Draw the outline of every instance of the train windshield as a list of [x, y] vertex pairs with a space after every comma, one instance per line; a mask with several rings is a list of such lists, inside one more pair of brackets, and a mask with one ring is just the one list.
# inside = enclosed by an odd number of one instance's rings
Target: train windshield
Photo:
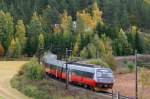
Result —
[[96, 73], [97, 78], [109, 77], [113, 77], [113, 74], [111, 70], [109, 69], [98, 69]]

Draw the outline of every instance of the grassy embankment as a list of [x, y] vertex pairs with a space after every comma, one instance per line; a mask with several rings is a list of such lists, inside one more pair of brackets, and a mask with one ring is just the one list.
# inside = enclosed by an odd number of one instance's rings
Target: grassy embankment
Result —
[[[33, 60], [32, 61], [24, 65], [16, 76], [15, 75], [11, 81], [12, 88], [13, 87], [17, 89], [26, 95], [35, 99], [91, 99], [92, 97], [93, 96], [88, 93], [84, 93], [84, 95], [82, 92], [75, 90], [77, 91], [69, 91], [65, 90], [65, 84], [59, 82], [52, 79], [51, 80], [47, 80], [45, 77], [45, 74], [42, 66], [37, 63], [37, 61]], [[97, 99], [99, 98], [95, 98], [93, 99]]]

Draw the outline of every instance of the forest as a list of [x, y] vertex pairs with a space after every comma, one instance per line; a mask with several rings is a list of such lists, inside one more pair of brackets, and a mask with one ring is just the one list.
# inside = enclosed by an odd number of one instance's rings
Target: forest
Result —
[[39, 49], [51, 50], [52, 52], [63, 56], [65, 53], [66, 48], [72, 49], [72, 53], [74, 57], [91, 58], [113, 56], [118, 56], [133, 55], [136, 49], [139, 53], [150, 53], [150, 17], [150, 5], [149, 0], [0, 0], [0, 57], [11, 57], [18, 58], [22, 56], [32, 56], [37, 53]]

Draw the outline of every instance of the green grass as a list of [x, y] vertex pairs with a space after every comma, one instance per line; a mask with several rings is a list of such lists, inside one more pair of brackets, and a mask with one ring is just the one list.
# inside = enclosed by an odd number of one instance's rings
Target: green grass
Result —
[[0, 95], [0, 99], [4, 99], [1, 97]]
[[[38, 66], [40, 65], [36, 64], [32, 64], [32, 62], [28, 62], [30, 63], [25, 64], [20, 70], [17, 75], [12, 78], [11, 81], [11, 85], [12, 87], [17, 89], [21, 92], [25, 94], [27, 96], [31, 97], [35, 99], [91, 99], [93, 95], [94, 94], [88, 93], [83, 93], [85, 94], [76, 91], [76, 90], [71, 91], [65, 90], [65, 84], [54, 80], [53, 79], [49, 80], [51, 79], [46, 79], [45, 77], [42, 79], [36, 79], [36, 77], [33, 77], [31, 80], [31, 77], [29, 77], [28, 72], [32, 72], [34, 71], [34, 74], [31, 75], [34, 76], [33, 75], [37, 73], [34, 70], [36, 70], [37, 67]], [[32, 65], [38, 65], [36, 66], [33, 66], [32, 71], [29, 70]], [[39, 69], [38, 70], [39, 72]]]

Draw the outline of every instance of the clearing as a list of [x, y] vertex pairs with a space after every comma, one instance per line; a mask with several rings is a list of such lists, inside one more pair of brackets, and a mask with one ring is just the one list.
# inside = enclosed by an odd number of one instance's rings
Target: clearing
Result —
[[1, 99], [2, 96], [2, 99], [31, 99], [21, 93], [15, 89], [11, 88], [10, 81], [13, 76], [17, 73], [21, 66], [27, 62], [28, 61], [0, 61], [0, 99]]

